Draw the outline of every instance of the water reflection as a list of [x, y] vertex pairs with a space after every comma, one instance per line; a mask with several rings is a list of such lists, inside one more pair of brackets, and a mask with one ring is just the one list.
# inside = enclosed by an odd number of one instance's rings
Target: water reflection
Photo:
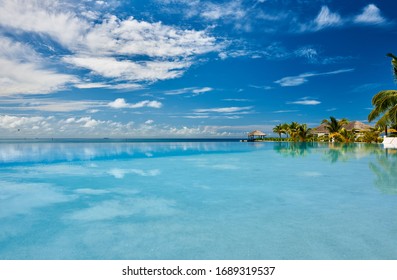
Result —
[[201, 153], [224, 152], [240, 152], [248, 149], [248, 145], [240, 145], [240, 143], [226, 142], [178, 142], [122, 143], [89, 143], [85, 142], [73, 143], [0, 143], [0, 163], [8, 164], [19, 163], [35, 163], [42, 162], [49, 163], [53, 162], [70, 161], [87, 160], [121, 158], [140, 158], [157, 157], [183, 154], [185, 155]]
[[274, 150], [280, 154], [287, 157], [289, 156], [294, 157], [300, 157], [308, 155], [312, 150], [312, 148], [317, 148], [319, 147], [319, 143], [306, 142], [277, 142], [275, 143], [274, 144]]
[[374, 183], [383, 193], [390, 194], [397, 194], [397, 150], [388, 150], [387, 153], [377, 155], [376, 161], [368, 163], [371, 170], [375, 174], [376, 178]]
[[320, 143], [277, 143], [274, 147], [275, 151], [284, 156], [293, 157], [304, 157], [310, 154], [319, 154], [323, 160], [331, 163], [344, 162], [366, 158], [368, 158], [369, 169], [372, 171], [376, 178], [373, 184], [382, 192], [388, 194], [397, 194], [397, 149], [384, 149], [383, 146], [372, 144], [354, 144], [332, 143], [328, 144]]

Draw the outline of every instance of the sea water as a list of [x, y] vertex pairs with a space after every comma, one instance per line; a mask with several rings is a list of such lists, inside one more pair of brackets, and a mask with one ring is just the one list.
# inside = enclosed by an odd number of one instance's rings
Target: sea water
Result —
[[1, 141], [0, 146], [0, 259], [148, 259], [218, 259], [397, 259], [397, 150], [384, 149], [381, 145], [352, 144], [346, 145], [306, 143], [175, 142], [73, 141]]

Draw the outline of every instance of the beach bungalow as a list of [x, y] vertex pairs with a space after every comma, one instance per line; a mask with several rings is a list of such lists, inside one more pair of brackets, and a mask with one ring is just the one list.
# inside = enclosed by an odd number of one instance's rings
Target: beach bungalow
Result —
[[321, 124], [321, 125], [317, 127], [312, 129], [311, 132], [312, 134], [317, 136], [319, 137], [324, 136], [328, 136], [329, 134], [329, 132], [327, 128], [326, 129], [326, 124]]
[[258, 130], [255, 130], [249, 133], [248, 134], [248, 141], [262, 140], [266, 135], [266, 134]]
[[[352, 131], [356, 136], [356, 138], [363, 136], [364, 132], [369, 131], [373, 128], [372, 127], [359, 121], [352, 121], [347, 124], [343, 125], [343, 128], [348, 131]], [[321, 125], [317, 127], [312, 129], [311, 133], [318, 136], [318, 137], [323, 136], [328, 136], [329, 132], [326, 126], [326, 124], [321, 124]]]
[[357, 137], [362, 136], [364, 132], [369, 131], [373, 128], [371, 126], [358, 121], [353, 121], [343, 126], [347, 131], [351, 131], [356, 134]]

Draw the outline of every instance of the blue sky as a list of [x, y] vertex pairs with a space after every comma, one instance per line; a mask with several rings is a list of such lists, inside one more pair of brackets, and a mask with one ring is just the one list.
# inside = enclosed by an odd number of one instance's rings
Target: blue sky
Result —
[[365, 121], [371, 109], [371, 98], [378, 90], [395, 88], [391, 72], [390, 60], [384, 54], [397, 51], [397, 20], [394, 15], [397, 5], [394, 0], [373, 1], [309, 0], [235, 0], [222, 1], [190, 0], [103, 1], [0, 0], [0, 109], [0, 137], [243, 137], [248, 130], [259, 129], [269, 134], [278, 123], [296, 121], [314, 127], [329, 116]]

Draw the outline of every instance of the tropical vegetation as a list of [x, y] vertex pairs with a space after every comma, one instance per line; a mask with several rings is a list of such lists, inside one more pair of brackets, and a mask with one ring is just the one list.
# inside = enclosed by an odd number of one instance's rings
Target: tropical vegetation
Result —
[[[279, 139], [269, 138], [265, 140], [280, 141], [284, 141], [303, 142], [312, 141], [313, 139], [313, 135], [309, 132], [311, 132], [311, 128], [307, 128], [307, 124], [300, 124], [296, 122], [291, 122], [290, 124], [286, 123], [277, 125], [273, 128], [273, 132], [279, 134]], [[282, 138], [281, 134], [285, 134], [287, 136], [284, 138]]]
[[[324, 119], [321, 123], [328, 132], [319, 137], [312, 128], [308, 128], [307, 124], [301, 124], [297, 122], [286, 123], [277, 125], [273, 128], [273, 132], [278, 134], [280, 137], [270, 137], [263, 140], [268, 141], [277, 141], [300, 142], [315, 142], [313, 141], [324, 142], [353, 143], [354, 142], [377, 143], [381, 142], [383, 138], [380, 138], [381, 130], [380, 128], [372, 128], [369, 130], [357, 133], [353, 130], [348, 130], [344, 127], [350, 122], [347, 119], [343, 118], [339, 120], [332, 116], [328, 119]], [[285, 138], [281, 136], [285, 134]]]
[[[379, 92], [373, 97], [372, 101], [373, 109], [368, 116], [368, 121], [370, 122], [378, 118], [375, 126], [385, 131], [386, 137], [388, 134], [388, 127], [397, 127], [397, 90], [384, 90]], [[392, 58], [391, 65], [392, 63], [393, 75], [397, 82], [397, 57], [390, 53], [386, 55]]]
[[331, 115], [330, 120], [324, 119], [321, 124], [325, 124], [325, 128], [329, 131], [329, 135], [330, 139], [333, 143], [334, 141], [343, 142], [350, 142], [346, 139], [351, 139], [351, 135], [347, 135], [350, 134], [342, 127], [347, 124], [348, 124], [348, 120], [344, 118], [340, 120], [338, 120], [334, 117], [332, 116]]
[[[327, 131], [323, 136], [318, 136], [305, 124], [300, 124], [296, 122], [286, 123], [277, 125], [273, 128], [273, 132], [278, 134], [279, 138], [267, 138], [263, 140], [278, 141], [305, 142], [316, 141], [350, 143], [355, 142], [378, 143], [382, 141], [381, 134], [384, 130], [387, 137], [389, 131], [397, 134], [397, 90], [384, 90], [377, 93], [372, 99], [372, 104], [374, 107], [368, 116], [369, 123], [377, 118], [376, 127], [358, 134], [353, 130], [348, 130], [344, 127], [350, 122], [344, 118], [338, 120], [332, 116], [328, 119], [324, 119], [321, 123]], [[391, 61], [394, 78], [397, 84], [397, 56], [389, 52], [386, 56], [391, 57]], [[285, 134], [285, 138], [281, 136]]]

